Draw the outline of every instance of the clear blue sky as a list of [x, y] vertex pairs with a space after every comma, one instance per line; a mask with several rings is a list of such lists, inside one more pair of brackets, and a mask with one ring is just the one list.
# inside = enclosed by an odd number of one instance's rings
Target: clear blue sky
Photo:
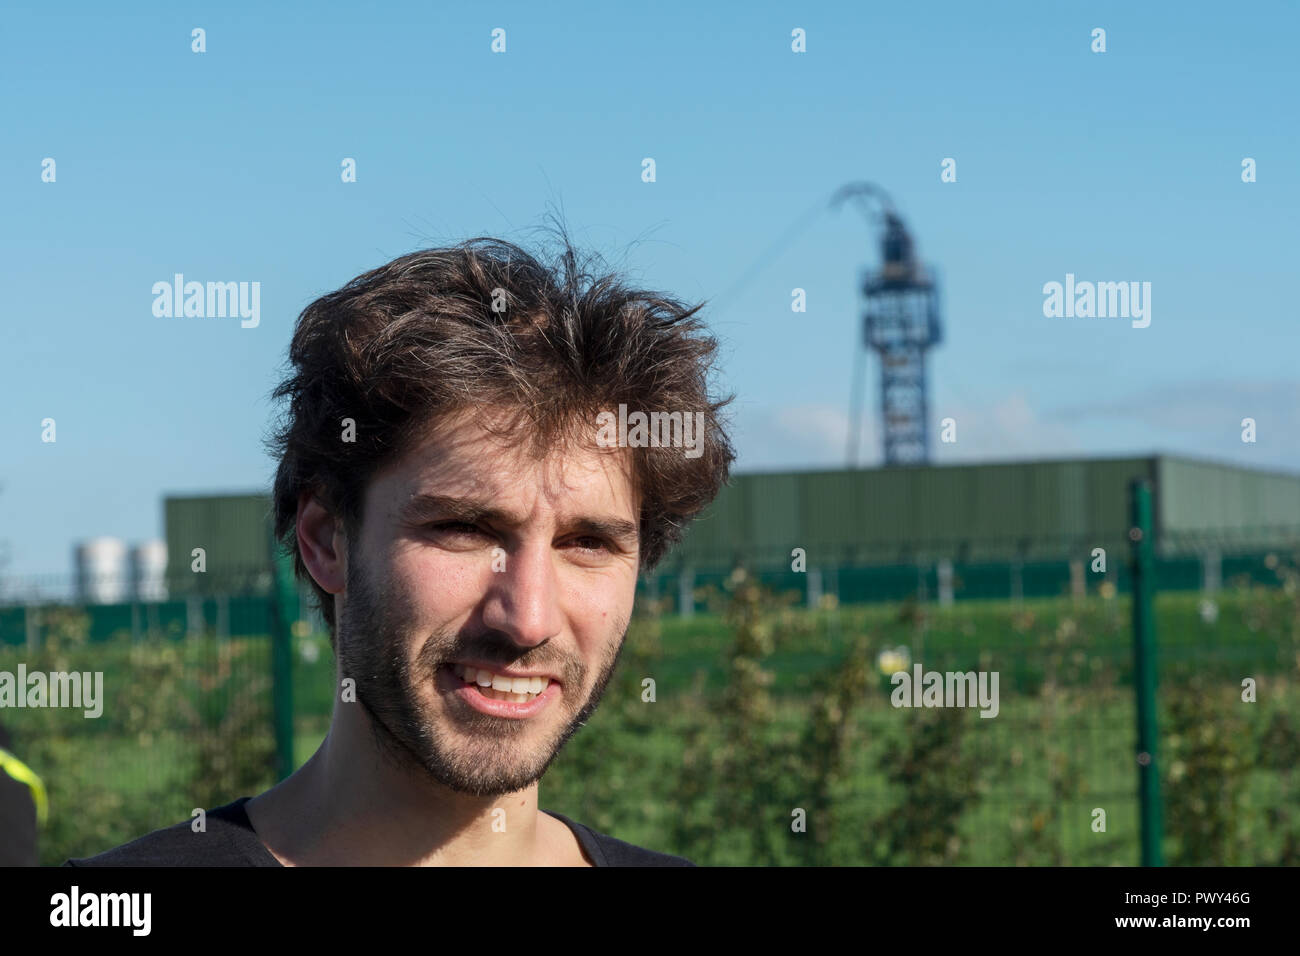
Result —
[[[487, 234], [529, 244], [548, 210], [562, 210], [573, 237], [646, 285], [701, 301], [724, 343], [725, 385], [737, 392], [736, 435], [743, 470], [839, 465], [843, 453], [861, 267], [874, 263], [877, 243], [856, 209], [806, 215], [846, 182], [869, 178], [887, 187], [944, 284], [946, 342], [931, 355], [933, 417], [958, 419], [958, 444], [934, 448], [941, 461], [1164, 451], [1290, 470], [1300, 469], [1300, 339], [1294, 282], [1298, 228], [1297, 5], [1267, 0], [1244, 7], [1208, 3], [782, 4], [408, 4], [67, 4], [8, 8], [0, 29], [0, 178], [5, 302], [0, 364], [0, 539], [10, 546], [10, 574], [69, 573], [74, 541], [99, 534], [138, 541], [161, 535], [163, 495], [261, 490], [274, 470], [260, 445], [273, 415], [269, 399], [298, 312], [315, 297], [413, 248]], [[1152, 282], [1152, 326], [1138, 331], [1125, 320], [1045, 319], [1042, 286], [1070, 272], [1082, 279]], [[243, 330], [237, 320], [154, 318], [151, 286], [179, 271], [191, 279], [261, 282], [261, 326]], [[1258, 420], [1258, 443], [1240, 442], [1241, 418]], [[358, 183], [340, 183], [342, 158], [358, 160]], [[942, 158], [956, 158], [958, 182], [940, 183]], [[808, 312], [790, 312], [792, 288], [807, 289]], [[1107, 29], [1107, 53], [1090, 52], [1092, 28]], [[191, 53], [191, 28], [206, 29], [207, 53]], [[806, 29], [808, 53], [791, 53], [792, 28]], [[1241, 183], [1242, 158], [1257, 160], [1258, 182]], [[642, 157], [656, 159], [658, 182], [641, 182]], [[57, 160], [57, 183], [40, 182], [43, 158]], [[57, 443], [40, 442], [43, 418], [57, 420]], [[506, 29], [507, 53], [490, 52], [494, 27]], [[766, 256], [795, 222], [804, 227]]]

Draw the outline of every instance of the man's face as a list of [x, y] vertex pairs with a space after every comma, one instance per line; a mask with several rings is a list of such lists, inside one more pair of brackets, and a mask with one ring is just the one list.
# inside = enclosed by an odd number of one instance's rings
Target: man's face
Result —
[[[630, 618], [638, 569], [637, 506], [622, 454], [578, 448], [537, 461], [506, 446], [468, 415], [446, 420], [402, 460], [378, 473], [367, 488], [359, 540], [348, 541], [347, 576], [337, 642], [342, 677], [355, 679], [358, 701], [368, 709], [381, 744], [407, 766], [413, 763], [441, 783], [461, 793], [491, 797], [523, 789], [539, 779], [565, 742], [593, 713], [614, 670]], [[544, 675], [500, 691], [512, 674]], [[549, 688], [534, 697], [532, 692], [549, 678]], [[465, 665], [477, 670], [467, 683]]]

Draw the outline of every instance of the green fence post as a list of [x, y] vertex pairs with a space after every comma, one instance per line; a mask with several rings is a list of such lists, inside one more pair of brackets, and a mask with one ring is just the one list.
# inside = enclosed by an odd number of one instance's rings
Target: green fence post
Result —
[[273, 728], [275, 737], [277, 778], [283, 780], [294, 772], [292, 682], [292, 634], [297, 596], [291, 557], [272, 536], [270, 543], [272, 574], [271, 599], [269, 603], [273, 708]]
[[1134, 649], [1134, 681], [1137, 716], [1137, 754], [1140, 810], [1141, 866], [1163, 866], [1162, 813], [1157, 750], [1156, 692], [1156, 642], [1154, 608], [1154, 545], [1151, 486], [1146, 480], [1134, 480], [1130, 485], [1131, 522], [1130, 526]]

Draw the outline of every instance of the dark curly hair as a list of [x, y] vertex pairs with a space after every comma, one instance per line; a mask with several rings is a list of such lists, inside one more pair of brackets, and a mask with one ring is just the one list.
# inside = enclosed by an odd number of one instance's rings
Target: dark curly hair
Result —
[[[278, 463], [272, 497], [274, 536], [293, 557], [295, 575], [311, 583], [332, 637], [335, 626], [332, 596], [313, 580], [303, 564], [295, 530], [300, 493], [312, 488], [354, 541], [363, 519], [362, 504], [369, 479], [444, 416], [477, 407], [505, 408], [510, 435], [540, 456], [565, 441], [593, 441], [596, 414], [625, 405], [640, 412], [702, 412], [705, 440], [698, 458], [656, 447], [631, 448], [634, 486], [640, 497], [640, 568], [652, 570], [727, 480], [734, 453], [720, 413], [732, 396], [714, 400], [708, 392], [718, 344], [695, 315], [704, 305], [690, 306], [663, 294], [630, 288], [616, 274], [591, 274], [564, 235], [556, 264], [547, 265], [511, 242], [485, 237], [405, 255], [312, 302], [299, 316], [289, 350], [290, 370], [271, 397], [290, 401], [266, 446]], [[342, 441], [344, 418], [355, 421], [355, 441]]]

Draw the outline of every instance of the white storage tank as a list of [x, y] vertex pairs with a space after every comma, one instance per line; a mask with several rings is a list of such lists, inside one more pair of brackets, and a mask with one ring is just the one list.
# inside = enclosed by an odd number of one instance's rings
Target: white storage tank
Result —
[[119, 539], [111, 537], [100, 537], [80, 542], [75, 549], [76, 561], [77, 599], [84, 603], [119, 603], [127, 599], [130, 584], [127, 566], [127, 549], [125, 543]]
[[160, 602], [167, 600], [167, 589], [165, 579], [167, 560], [167, 547], [164, 541], [155, 539], [139, 543], [131, 549], [132, 588], [135, 599], [142, 602]]

